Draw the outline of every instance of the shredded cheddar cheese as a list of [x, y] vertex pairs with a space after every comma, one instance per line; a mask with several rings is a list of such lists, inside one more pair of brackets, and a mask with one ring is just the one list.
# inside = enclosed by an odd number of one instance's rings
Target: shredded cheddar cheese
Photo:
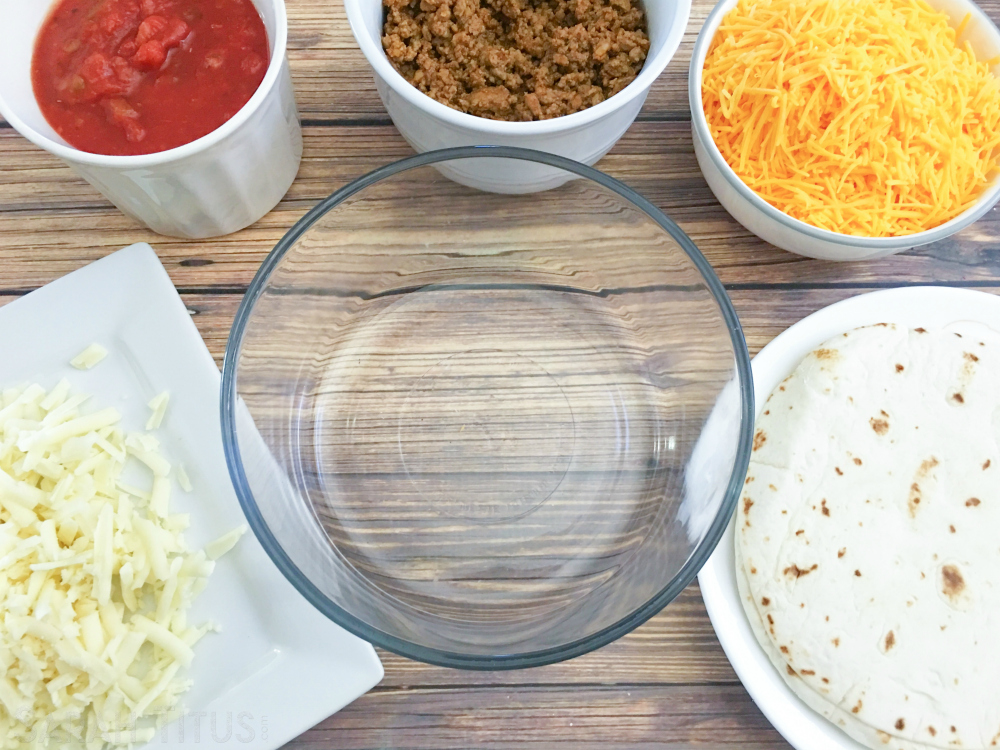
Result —
[[745, 183], [776, 208], [809, 224], [839, 233], [875, 237], [907, 235], [939, 226], [969, 208], [995, 175], [1000, 148], [1000, 83], [988, 67], [998, 60], [977, 61], [969, 44], [955, 41], [969, 17], [955, 30], [946, 16], [919, 0], [742, 0], [723, 20], [707, 55], [703, 73], [703, 105], [711, 133], [724, 158]]

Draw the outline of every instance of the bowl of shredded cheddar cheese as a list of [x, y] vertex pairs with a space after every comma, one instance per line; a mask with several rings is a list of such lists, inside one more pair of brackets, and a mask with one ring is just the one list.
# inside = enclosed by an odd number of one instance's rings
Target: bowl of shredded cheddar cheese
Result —
[[691, 63], [689, 85], [695, 152], [704, 176], [720, 203], [747, 229], [772, 244], [803, 256], [834, 260], [859, 260], [884, 256], [943, 239], [982, 217], [1000, 199], [1000, 31], [971, 0], [828, 0], [722, 0], [711, 13], [698, 38]]

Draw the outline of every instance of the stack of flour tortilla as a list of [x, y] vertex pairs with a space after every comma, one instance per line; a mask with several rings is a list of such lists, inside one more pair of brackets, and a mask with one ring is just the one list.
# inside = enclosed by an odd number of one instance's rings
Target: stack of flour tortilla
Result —
[[931, 331], [886, 325], [870, 326], [839, 335], [808, 355], [768, 399], [756, 421], [752, 458], [737, 513], [736, 558], [742, 601], [758, 639], [791, 689], [808, 705], [870, 748], [993, 748], [1000, 744], [1000, 333], [971, 322]]

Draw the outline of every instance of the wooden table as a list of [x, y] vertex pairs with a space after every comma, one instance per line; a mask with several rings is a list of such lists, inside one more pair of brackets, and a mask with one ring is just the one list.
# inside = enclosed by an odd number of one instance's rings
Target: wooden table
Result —
[[[694, 584], [662, 613], [619, 642], [569, 662], [538, 669], [500, 673], [472, 673], [431, 667], [382, 652], [386, 678], [372, 692], [291, 743], [290, 748], [392, 748], [541, 747], [564, 745], [576, 750], [694, 744], [758, 749], [788, 747], [749, 699], [722, 652]], [[283, 232], [316, 201], [353, 178], [412, 152], [393, 127], [377, 96], [366, 63], [355, 44], [338, 0], [289, 0], [289, 54], [304, 131], [305, 151], [298, 179], [278, 208], [251, 228], [225, 238], [196, 242], [157, 236], [124, 217], [87, 184], [0, 121], [0, 305], [127, 244], [145, 239], [157, 250], [216, 360], [220, 362], [235, 310], [256, 269]], [[674, 218], [703, 251], [724, 282], [741, 317], [752, 354], [790, 324], [829, 303], [873, 289], [916, 284], [946, 284], [1000, 293], [1000, 215], [996, 210], [952, 239], [883, 260], [846, 264], [813, 261], [779, 251], [746, 232], [716, 202], [698, 170], [691, 144], [686, 78], [693, 41], [713, 3], [695, 0], [687, 35], [677, 55], [654, 87], [639, 119], [599, 167], [630, 185]], [[1000, 19], [1000, 0], [983, 4], [994, 19]]]

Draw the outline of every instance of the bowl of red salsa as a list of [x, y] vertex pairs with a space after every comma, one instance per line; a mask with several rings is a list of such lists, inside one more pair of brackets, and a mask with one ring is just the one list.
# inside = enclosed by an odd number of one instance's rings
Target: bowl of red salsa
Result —
[[301, 136], [285, 52], [287, 25], [283, 0], [54, 0], [53, 4], [5, 3], [0, 8], [0, 22], [9, 41], [0, 47], [0, 113], [25, 137], [64, 160], [124, 211], [160, 233], [201, 238], [228, 233], [253, 223], [276, 204], [293, 181], [301, 155]]

